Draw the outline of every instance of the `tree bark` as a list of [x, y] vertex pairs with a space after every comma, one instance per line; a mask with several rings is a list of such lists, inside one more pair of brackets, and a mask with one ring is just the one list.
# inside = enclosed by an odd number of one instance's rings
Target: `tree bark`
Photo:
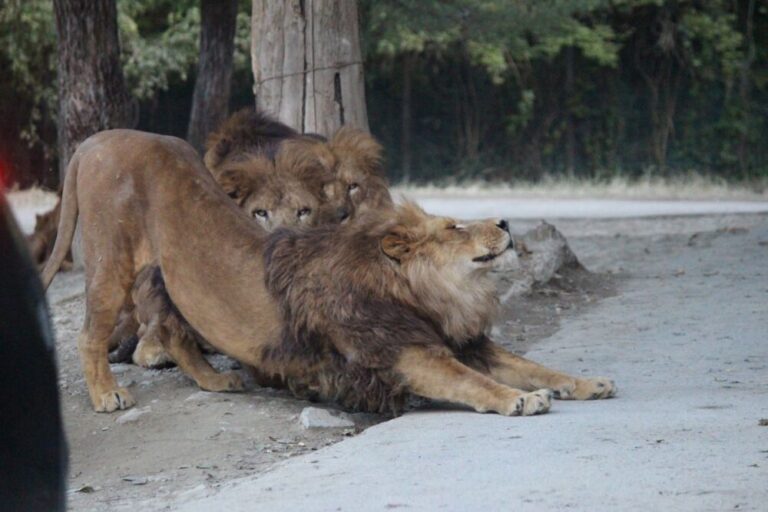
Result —
[[362, 59], [359, 34], [357, 2], [353, 0], [287, 0], [278, 2], [267, 0], [254, 0], [252, 20], [252, 63], [255, 82], [254, 91], [257, 106], [297, 130], [329, 136], [342, 126], [347, 125], [368, 130], [367, 112], [365, 102]]
[[77, 145], [93, 133], [107, 129], [126, 126], [129, 122], [129, 96], [125, 86], [121, 65], [115, 0], [54, 0], [58, 41], [58, 87], [59, 97], [58, 128], [59, 174], [63, 180], [69, 160]]
[[228, 116], [230, 94], [238, 0], [201, 0], [201, 19], [200, 52], [191, 113], [187, 133], [187, 140], [199, 151], [203, 150], [206, 137], [220, 125]]

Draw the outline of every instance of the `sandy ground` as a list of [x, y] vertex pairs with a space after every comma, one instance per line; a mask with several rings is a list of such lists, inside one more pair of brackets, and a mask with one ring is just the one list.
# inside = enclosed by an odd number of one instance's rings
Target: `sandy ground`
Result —
[[[107, 415], [92, 413], [79, 366], [75, 342], [84, 314], [82, 273], [60, 273], [49, 292], [56, 331], [63, 407], [70, 448], [69, 506], [73, 510], [129, 510], [139, 501], [145, 509], [170, 509], [230, 487], [229, 483], [282, 471], [288, 459], [309, 462], [318, 454], [327, 454], [325, 447], [358, 435], [362, 430], [387, 419], [371, 415], [355, 415], [355, 429], [303, 430], [297, 416], [307, 404], [279, 391], [251, 386], [243, 394], [215, 394], [201, 392], [175, 369], [144, 370], [131, 365], [113, 365], [120, 381], [131, 388], [142, 414], [135, 421], [121, 422], [122, 413]], [[562, 332], [562, 326], [576, 321], [632, 289], [639, 280], [669, 278], [672, 285], [691, 271], [684, 265], [658, 272], [659, 262], [674, 261], [682, 254], [700, 263], [713, 243], [727, 243], [737, 253], [758, 242], [748, 235], [767, 222], [763, 214], [724, 214], [676, 217], [608, 218], [620, 208], [637, 209], [635, 201], [607, 205], [615, 211], [586, 207], [600, 214], [584, 220], [571, 213], [574, 205], [561, 203], [552, 212], [563, 217], [552, 222], [567, 236], [575, 253], [593, 274], [564, 275], [522, 300], [515, 298], [504, 304], [493, 334], [510, 348], [524, 354]], [[718, 294], [723, 279], [709, 279], [722, 271], [716, 261], [697, 274], [705, 291]], [[486, 204], [466, 199], [460, 204], [452, 203], [452, 215], [468, 217], [482, 215]], [[519, 219], [511, 223], [516, 233], [531, 228], [536, 221]], [[218, 368], [230, 368], [234, 363], [221, 355], [213, 358]], [[18, 208], [25, 225], [34, 219], [30, 208]], [[747, 211], [767, 209], [757, 203], [745, 203]], [[658, 204], [644, 211], [663, 213]], [[646, 315], [631, 309], [620, 315]], [[443, 201], [430, 207], [435, 211], [447, 203]], [[217, 510], [212, 501], [202, 510]], [[415, 413], [385, 424], [397, 424]], [[419, 428], [411, 421], [406, 429]], [[500, 292], [508, 285], [501, 279]], [[716, 213], [723, 210], [710, 204]], [[467, 215], [457, 214], [463, 207]]]
[[559, 222], [578, 252], [594, 268], [621, 273], [617, 294], [560, 321], [558, 332], [534, 344], [527, 356], [577, 374], [608, 375], [616, 379], [621, 393], [617, 399], [591, 402], [555, 402], [550, 414], [526, 419], [443, 409], [410, 412], [400, 418], [374, 426], [358, 436], [315, 453], [286, 461], [268, 472], [224, 484], [219, 488], [201, 487], [173, 497], [141, 503], [140, 508], [194, 512], [214, 510], [245, 511], [257, 507], [266, 510], [339, 511], [412, 510], [627, 511], [764, 511], [768, 495], [768, 282], [768, 217], [754, 215], [635, 221], [629, 226], [622, 222]]
[[[91, 409], [79, 364], [76, 343], [84, 312], [83, 276], [81, 272], [60, 273], [48, 293], [56, 334], [65, 424], [70, 445], [70, 484], [69, 505], [72, 510], [115, 510], [151, 496], [172, 498], [184, 490], [201, 487], [216, 488], [227, 481], [264, 472], [287, 458], [308, 453], [355, 435], [369, 426], [389, 419], [378, 415], [354, 414], [356, 428], [344, 429], [305, 430], [297, 417], [303, 408], [313, 404], [298, 400], [282, 391], [259, 388], [250, 382], [246, 394], [221, 394], [202, 392], [176, 369], [148, 370], [125, 364], [112, 365], [120, 383], [130, 388], [143, 414], [134, 421], [121, 423], [121, 416], [136, 413], [95, 414]], [[556, 331], [561, 317], [574, 315], [615, 292], [615, 280], [611, 276], [579, 272], [562, 276], [549, 286], [541, 287], [524, 300], [512, 299], [502, 305], [502, 313], [494, 329], [495, 335], [513, 350], [523, 353], [535, 342]], [[213, 356], [212, 361], [220, 369], [231, 369], [236, 363], [223, 356]], [[503, 273], [499, 274], [500, 293], [504, 290]], [[435, 407], [431, 404], [415, 404], [420, 407]]]

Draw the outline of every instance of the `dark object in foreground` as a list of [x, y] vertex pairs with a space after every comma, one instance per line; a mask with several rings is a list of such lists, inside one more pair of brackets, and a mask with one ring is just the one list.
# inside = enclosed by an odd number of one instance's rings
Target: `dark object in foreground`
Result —
[[29, 258], [24, 239], [15, 223], [4, 195], [0, 191], [0, 390], [0, 461], [0, 509], [11, 511], [64, 511], [67, 450], [61, 420], [54, 352], [53, 337], [45, 298], [36, 269]]

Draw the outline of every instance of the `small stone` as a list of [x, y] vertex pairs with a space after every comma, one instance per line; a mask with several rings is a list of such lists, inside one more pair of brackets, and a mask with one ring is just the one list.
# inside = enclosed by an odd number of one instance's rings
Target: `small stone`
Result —
[[768, 418], [763, 418], [759, 420], [758, 425], [761, 426], [768, 426]]
[[145, 485], [149, 482], [149, 479], [145, 476], [137, 476], [133, 475], [135, 476], [126, 476], [122, 478], [122, 480], [138, 486]]
[[305, 429], [316, 428], [348, 428], [356, 426], [348, 414], [341, 412], [313, 407], [305, 407], [299, 416], [299, 420]]
[[148, 406], [143, 408], [135, 408], [123, 414], [116, 419], [114, 423], [121, 424], [130, 423], [138, 421], [138, 419], [151, 411], [151, 407]]

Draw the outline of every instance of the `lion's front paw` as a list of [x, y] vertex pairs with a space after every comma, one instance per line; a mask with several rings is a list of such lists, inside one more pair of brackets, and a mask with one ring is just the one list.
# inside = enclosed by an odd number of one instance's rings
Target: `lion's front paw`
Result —
[[94, 408], [96, 412], [112, 412], [116, 410], [121, 410], [131, 408], [136, 402], [128, 390], [124, 388], [116, 388], [116, 389], [102, 393], [93, 399]]
[[609, 398], [615, 396], [617, 392], [617, 387], [612, 379], [600, 377], [595, 378], [575, 379], [571, 382], [567, 384], [555, 389], [555, 396], [561, 399], [584, 400], [588, 400]]
[[548, 412], [551, 406], [551, 402], [553, 398], [553, 392], [549, 389], [542, 389], [532, 392], [523, 394], [516, 398], [512, 405], [512, 409], [509, 411], [509, 415], [518, 416], [526, 416], [540, 414]]
[[203, 389], [207, 391], [218, 392], [234, 392], [243, 391], [245, 387], [241, 377], [237, 372], [227, 372], [214, 375], [198, 382], [198, 385]]

